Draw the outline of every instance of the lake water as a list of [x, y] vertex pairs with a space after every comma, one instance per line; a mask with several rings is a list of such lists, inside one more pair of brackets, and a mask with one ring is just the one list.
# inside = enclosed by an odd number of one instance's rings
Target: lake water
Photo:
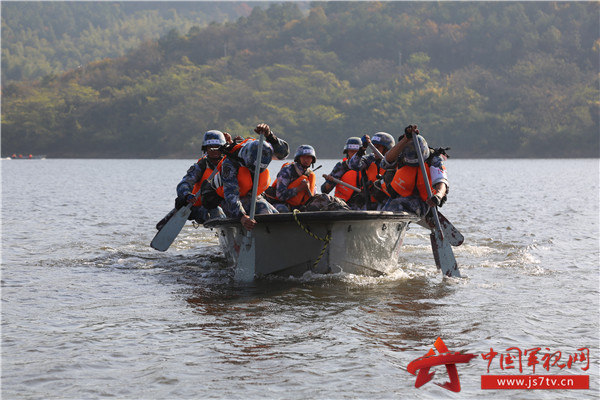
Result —
[[[410, 228], [395, 274], [375, 279], [344, 274], [307, 276], [300, 279], [266, 279], [244, 289], [233, 285], [213, 231], [187, 225], [169, 251], [161, 253], [149, 247], [157, 222], [172, 208], [176, 185], [193, 160], [2, 160], [2, 399], [85, 398], [154, 399], [344, 399], [514, 398], [526, 399], [599, 398], [599, 160], [449, 160], [450, 196], [442, 211], [467, 238], [462, 246], [453, 248], [464, 279], [443, 280], [432, 259], [427, 231], [417, 225]], [[489, 375], [515, 373], [506, 362], [509, 348], [541, 348], [536, 374], [590, 375], [590, 390], [481, 390], [481, 376], [488, 374], [488, 361], [481, 357], [492, 349], [498, 353], [489, 366]], [[457, 364], [462, 391], [456, 394], [433, 384], [447, 381], [446, 369], [440, 365], [432, 382], [415, 389], [415, 377], [407, 372], [407, 365], [430, 350], [439, 336], [451, 350], [478, 355], [469, 364]], [[561, 351], [561, 364], [583, 347], [590, 351], [589, 370], [583, 361], [561, 369], [556, 365], [544, 369], [542, 355]], [[325, 160], [319, 174], [331, 171], [334, 160]], [[534, 373], [524, 359], [522, 375]], [[276, 174], [280, 163], [272, 163]]]

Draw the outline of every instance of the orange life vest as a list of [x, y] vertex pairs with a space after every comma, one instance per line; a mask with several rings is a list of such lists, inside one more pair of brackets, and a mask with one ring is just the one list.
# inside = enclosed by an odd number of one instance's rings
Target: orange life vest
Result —
[[[377, 181], [377, 175], [381, 175], [382, 177], [385, 173], [385, 170], [377, 166], [375, 162], [372, 162], [369, 166], [366, 171], [368, 181], [373, 182]], [[384, 193], [389, 197], [389, 193], [387, 192], [385, 183], [382, 183], [381, 188]], [[374, 203], [374, 202], [378, 201], [372, 196], [371, 195], [370, 201]]]
[[[311, 172], [308, 176], [304, 175], [301, 176], [297, 179], [291, 183], [290, 182], [289, 188], [294, 188], [300, 185], [303, 181], [307, 181], [311, 192], [314, 193], [315, 188], [316, 176], [314, 172]], [[302, 191], [295, 196], [287, 200], [287, 203], [293, 206], [297, 206], [305, 204], [311, 197], [306, 191]]]
[[[253, 174], [246, 166], [241, 166], [238, 170], [237, 176], [239, 191], [239, 196], [242, 197], [251, 192], [253, 185]], [[270, 177], [269, 170], [267, 169], [259, 174], [259, 178], [257, 195], [262, 194], [268, 187], [270, 183]], [[216, 193], [222, 198], [224, 198], [224, 187], [220, 178], [214, 180], [220, 184], [216, 189]], [[221, 161], [217, 167], [218, 171], [217, 173], [220, 174], [222, 169], [222, 163]]]
[[[356, 187], [360, 187], [359, 172], [354, 170], [349, 169], [348, 171], [344, 173], [340, 179], [342, 181]], [[336, 184], [335, 189], [334, 195], [348, 202], [354, 193], [354, 190], [340, 184]], [[347, 162], [347, 158], [343, 158], [343, 162]]]
[[375, 162], [372, 162], [367, 169], [366, 172], [368, 180], [372, 182], [376, 180], [377, 179], [377, 175], [379, 174], [383, 175], [384, 170], [379, 168], [378, 167]]
[[[224, 189], [220, 175], [222, 172], [222, 164], [227, 157], [227, 154], [237, 156], [241, 148], [248, 142], [255, 139], [248, 138], [237, 144], [230, 150], [226, 154], [221, 160], [217, 166], [217, 171], [212, 179], [213, 186], [216, 186], [216, 192], [219, 197], [224, 198]], [[238, 170], [237, 176], [239, 192], [239, 196], [242, 197], [248, 194], [252, 190], [253, 182], [253, 174], [246, 166], [240, 166]], [[259, 178], [257, 195], [263, 193], [268, 187], [270, 183], [269, 169], [266, 169], [259, 174]]]
[[[288, 188], [294, 188], [300, 185], [302, 181], [308, 181], [310, 190], [314, 193], [316, 180], [316, 176], [314, 172], [311, 172], [308, 176], [303, 174], [289, 184]], [[310, 198], [310, 195], [304, 191], [298, 193], [294, 196], [286, 201], [286, 203], [292, 206], [297, 206], [305, 204]], [[271, 186], [276, 189], [277, 184], [277, 180], [276, 178]], [[282, 165], [282, 169], [292, 163], [289, 162]]]
[[[425, 201], [428, 197], [425, 182], [420, 167], [414, 166], [407, 166], [405, 165], [398, 169], [397, 170], [390, 185], [399, 196], [406, 197], [412, 195], [415, 189], [415, 185], [421, 199]], [[426, 169], [428, 179], [430, 186], [432, 185], [429, 171]], [[435, 190], [433, 190], [434, 194]]]
[[[201, 187], [201, 184], [212, 174], [213, 170], [213, 169], [209, 168], [207, 162], [207, 167], [204, 172], [200, 180], [201, 181], [196, 182], [193, 188], [192, 193], [193, 194], [197, 194]], [[202, 205], [201, 197], [202, 196], [198, 195], [196, 202], [192, 205], [198, 207]], [[203, 159], [201, 158], [197, 161], [199, 162]]]
[[[238, 170], [237, 176], [239, 189], [239, 193], [240, 197], [244, 197], [246, 195], [251, 192], [253, 185], [253, 174], [246, 166], [241, 166]], [[262, 194], [268, 187], [270, 183], [270, 176], [269, 171], [270, 170], [267, 169], [259, 174], [259, 178], [257, 195]], [[222, 185], [215, 190], [219, 196], [224, 198], [224, 190]]]

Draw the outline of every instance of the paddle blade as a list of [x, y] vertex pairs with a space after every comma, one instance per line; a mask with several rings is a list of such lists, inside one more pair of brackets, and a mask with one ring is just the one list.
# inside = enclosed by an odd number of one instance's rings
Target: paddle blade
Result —
[[430, 236], [433, 255], [438, 269], [441, 269], [443, 275], [451, 277], [461, 277], [455, 257], [450, 242], [446, 239], [442, 239], [438, 233], [435, 230]]
[[254, 280], [255, 270], [255, 252], [256, 250], [254, 237], [245, 236], [239, 253], [234, 277], [234, 281], [244, 283], [252, 282]]
[[[443, 232], [443, 236], [445, 240], [447, 239], [452, 246], [460, 246], [464, 241], [464, 237], [460, 231], [438, 210], [438, 215], [441, 227]], [[425, 218], [421, 219], [418, 223], [419, 225], [432, 230], [432, 231], [436, 231], [436, 227], [432, 217], [429, 213]]]
[[180, 232], [185, 224], [191, 212], [191, 207], [187, 206], [179, 209], [156, 234], [151, 243], [151, 247], [159, 251], [165, 251], [168, 249]]
[[464, 241], [464, 237], [461, 232], [456, 229], [452, 223], [438, 210], [438, 215], [441, 226], [444, 234], [444, 238], [447, 238], [452, 246], [460, 246]]

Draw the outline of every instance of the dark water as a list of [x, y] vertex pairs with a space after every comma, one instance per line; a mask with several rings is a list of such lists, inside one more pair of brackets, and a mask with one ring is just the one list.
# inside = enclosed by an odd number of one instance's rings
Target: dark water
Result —
[[[397, 271], [392, 277], [368, 278], [343, 274], [260, 281], [248, 289], [233, 286], [213, 232], [188, 225], [168, 252], [160, 254], [149, 247], [155, 224], [172, 206], [175, 186], [192, 161], [188, 160], [2, 160], [2, 399], [82, 398], [171, 399], [206, 398], [359, 399], [516, 397], [526, 399], [599, 398], [599, 161], [591, 160], [451, 160], [447, 163], [451, 181], [450, 201], [441, 211], [465, 234], [466, 242], [455, 251], [464, 279], [442, 280], [433, 263], [426, 231], [417, 226], [410, 229]], [[590, 390], [483, 391], [480, 382], [488, 363], [480, 356], [491, 348], [500, 353], [510, 347], [575, 354], [578, 348], [590, 348], [590, 370], [582, 371], [583, 363], [565, 369], [536, 367], [536, 374], [590, 374]], [[479, 355], [468, 364], [458, 366], [462, 392], [452, 393], [431, 383], [415, 389], [415, 378], [406, 371], [407, 364], [426, 353], [440, 336], [451, 350]], [[436, 367], [435, 384], [447, 380], [445, 368]], [[501, 369], [497, 357], [490, 366], [490, 374], [509, 373]], [[334, 161], [325, 161], [321, 172], [329, 172]], [[525, 363], [523, 374], [533, 373]]]

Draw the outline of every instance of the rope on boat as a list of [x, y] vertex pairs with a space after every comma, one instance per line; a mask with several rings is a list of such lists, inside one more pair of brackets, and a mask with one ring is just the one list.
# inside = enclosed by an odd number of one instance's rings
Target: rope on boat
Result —
[[297, 214], [301, 212], [297, 209], [294, 209], [293, 214], [294, 218], [298, 224], [301, 229], [314, 239], [325, 242], [323, 247], [319, 256], [313, 264], [311, 268], [313, 271], [320, 261], [325, 251], [329, 244], [331, 238], [328, 232], [324, 239], [318, 236], [313, 233], [302, 224], [298, 219]]

